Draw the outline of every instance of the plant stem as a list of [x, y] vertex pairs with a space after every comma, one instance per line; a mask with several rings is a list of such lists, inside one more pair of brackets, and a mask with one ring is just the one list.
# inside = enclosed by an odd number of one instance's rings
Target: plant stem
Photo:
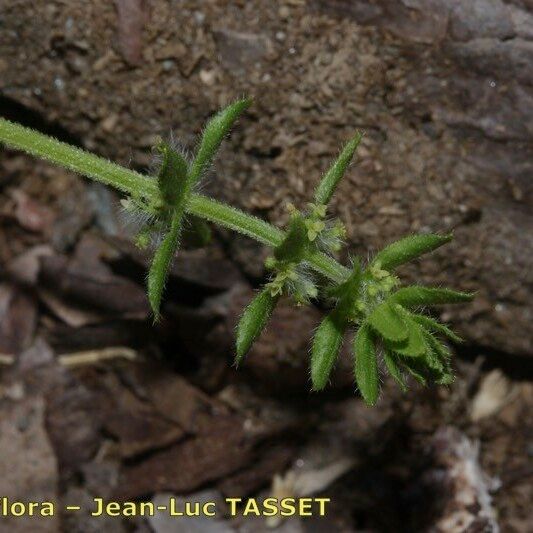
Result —
[[156, 180], [151, 180], [134, 171], [125, 168], [89, 152], [60, 141], [56, 139], [7, 120], [0, 117], [0, 141], [10, 147], [18, 149], [76, 172], [116, 188], [133, 196], [148, 197], [154, 198], [159, 195]]
[[192, 194], [187, 207], [188, 212], [197, 216], [248, 236], [270, 247], [275, 247], [282, 243], [284, 236], [284, 232], [275, 227], [263, 220], [220, 202], [199, 194]]
[[[276, 247], [280, 245], [285, 235], [283, 231], [256, 217], [247, 214], [235, 208], [199, 194], [193, 194], [187, 208], [187, 212], [248, 236], [270, 247]], [[335, 282], [340, 283], [348, 277], [351, 271], [330, 257], [320, 252], [313, 252], [306, 257], [306, 261], [318, 272]]]
[[[156, 180], [116, 164], [96, 155], [0, 117], [0, 139], [6, 146], [20, 150], [78, 173], [115, 188], [134, 197], [142, 197], [149, 201], [158, 201], [160, 194]], [[260, 219], [227, 205], [199, 194], [192, 194], [187, 207], [187, 212], [250, 237], [270, 247], [275, 247], [280, 245], [285, 235], [283, 231]], [[312, 252], [305, 260], [318, 272], [337, 283], [344, 281], [351, 272], [332, 258], [320, 252]]]

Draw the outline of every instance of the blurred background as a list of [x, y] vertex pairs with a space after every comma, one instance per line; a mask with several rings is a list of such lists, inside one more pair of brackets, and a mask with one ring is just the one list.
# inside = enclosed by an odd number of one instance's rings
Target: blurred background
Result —
[[441, 314], [467, 341], [455, 350], [456, 381], [451, 387], [423, 390], [416, 385], [404, 396], [386, 377], [378, 407], [365, 408], [353, 387], [349, 345], [326, 393], [309, 394], [308, 343], [322, 313], [318, 308], [280, 305], [270, 326], [239, 371], [231, 366], [236, 319], [264, 278], [267, 249], [243, 237], [216, 229], [210, 246], [197, 249], [192, 241], [176, 258], [168, 285], [162, 322], [153, 328], [143, 288], [148, 257], [131, 245], [132, 225], [123, 217], [115, 192], [42, 162], [2, 149], [0, 160], [0, 494], [14, 500], [52, 500], [63, 506], [90, 503], [94, 497], [159, 501], [169, 493], [190, 501], [266, 495], [322, 495], [332, 499], [327, 518], [270, 523], [259, 517], [176, 520], [163, 515], [127, 520], [61, 513], [53, 519], [1, 518], [0, 531], [153, 532], [285, 531], [531, 531], [533, 428], [532, 266], [533, 4], [530, 0], [335, 0], [223, 1], [135, 0], [51, 1], [3, 0], [0, 6], [0, 115], [144, 172], [149, 167], [156, 138], [171, 134], [190, 150], [204, 123], [219, 107], [244, 94], [255, 102], [236, 127], [202, 186], [204, 192], [279, 225], [287, 221], [286, 202], [304, 207], [318, 178], [356, 128], [366, 131], [356, 159], [333, 200], [333, 210], [348, 226], [348, 253], [366, 258], [388, 242], [414, 231], [455, 231], [454, 243], [402, 271], [404, 279], [478, 292], [473, 304], [447, 309]]

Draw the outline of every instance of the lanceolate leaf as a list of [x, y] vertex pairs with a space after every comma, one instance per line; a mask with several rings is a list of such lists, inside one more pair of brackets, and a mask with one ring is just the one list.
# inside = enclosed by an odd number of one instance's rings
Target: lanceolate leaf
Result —
[[165, 143], [161, 143], [157, 148], [162, 157], [162, 162], [158, 177], [158, 184], [161, 194], [167, 205], [174, 206], [178, 205], [182, 197], [186, 191], [186, 187], [185, 182], [187, 178], [188, 165], [182, 155]]
[[384, 354], [384, 359], [387, 369], [389, 373], [395, 380], [401, 388], [403, 392], [406, 392], [408, 388], [406, 384], [401, 371], [396, 360], [396, 356], [385, 347]]
[[205, 129], [195, 158], [188, 172], [186, 163], [179, 153], [172, 149], [167, 145], [163, 145], [163, 162], [158, 179], [158, 186], [165, 201], [174, 207], [171, 217], [171, 226], [160, 247], [155, 254], [148, 276], [148, 297], [156, 319], [159, 317], [159, 309], [168, 269], [178, 245], [182, 227], [182, 219], [193, 189], [205, 170], [210, 164], [220, 144], [234, 122], [250, 103], [250, 99], [243, 99], [232, 104], [213, 117], [208, 123]]
[[366, 403], [373, 406], [377, 401], [379, 390], [379, 382], [376, 356], [371, 329], [367, 324], [363, 324], [359, 329], [354, 340], [355, 372], [356, 381], [359, 389]]
[[435, 346], [438, 341], [429, 333], [425, 332], [424, 336], [426, 340], [427, 348], [425, 360], [429, 368], [438, 374], [442, 374], [444, 371], [444, 365], [439, 353]]
[[423, 315], [415, 314], [411, 314], [412, 318], [419, 324], [429, 331], [442, 334], [457, 343], [463, 342], [463, 339], [454, 333], [450, 328], [434, 319]]
[[253, 343], [260, 334], [266, 325], [274, 309], [278, 299], [278, 296], [272, 296], [269, 289], [263, 289], [251, 302], [246, 308], [241, 318], [237, 327], [236, 342], [236, 356], [235, 363], [238, 365], [242, 359], [250, 349]]
[[450, 355], [448, 349], [434, 337], [430, 333], [426, 333], [426, 338], [429, 349], [426, 356], [426, 362], [432, 374], [433, 380], [438, 384], [447, 385], [453, 383], [454, 377], [450, 364]]
[[422, 360], [411, 358], [402, 358], [402, 367], [406, 369], [419, 383], [425, 386], [427, 385], [427, 380], [424, 374], [427, 369], [428, 368], [424, 368]]
[[444, 372], [443, 372], [438, 376], [434, 379], [436, 384], [441, 385], [451, 385], [454, 381], [455, 377], [453, 373], [449, 367], [449, 365], [447, 365]]
[[399, 343], [389, 342], [391, 341], [385, 341], [389, 348], [396, 353], [411, 357], [417, 357], [421, 356], [426, 352], [427, 348], [422, 328], [415, 322], [410, 317], [406, 311], [401, 312], [399, 308], [398, 311], [401, 315], [407, 329], [407, 340]]
[[400, 314], [396, 311], [392, 305], [387, 302], [384, 302], [376, 307], [368, 317], [368, 321], [372, 328], [384, 338], [390, 341], [397, 342], [405, 341], [408, 337], [408, 333], [406, 325]]
[[159, 318], [161, 300], [169, 268], [170, 268], [174, 254], [179, 244], [179, 240], [181, 229], [181, 216], [175, 216], [172, 220], [169, 230], [155, 253], [149, 270], [147, 283], [148, 291], [148, 297], [156, 322]]
[[400, 289], [393, 294], [389, 301], [396, 303], [408, 308], [430, 305], [461, 303], [473, 300], [473, 294], [458, 292], [449, 289], [433, 288], [418, 286], [412, 286]]
[[435, 383], [442, 385], [449, 385], [454, 382], [455, 377], [451, 367], [450, 360], [445, 360], [447, 361], [442, 361], [443, 365], [443, 370], [437, 374], [434, 378]]
[[448, 347], [436, 338], [429, 332], [425, 332], [425, 337], [428, 345], [439, 358], [443, 361], [448, 361], [451, 355]]
[[162, 145], [163, 161], [158, 178], [158, 184], [161, 194], [165, 200], [172, 208], [170, 213], [171, 219], [168, 231], [159, 247], [155, 253], [148, 274], [148, 297], [156, 322], [159, 318], [162, 295], [170, 266], [175, 253], [179, 245], [183, 219], [190, 192], [188, 186], [187, 165], [181, 155], [167, 145]]
[[328, 204], [340, 180], [343, 176], [347, 168], [353, 157], [354, 153], [362, 139], [363, 134], [359, 132], [346, 144], [341, 153], [321, 180], [315, 191], [315, 203], [324, 205]]
[[189, 177], [192, 185], [196, 184], [203, 174], [209, 167], [222, 141], [229, 131], [234, 123], [244, 111], [248, 108], [252, 100], [247, 98], [234, 102], [218, 113], [209, 121], [204, 130], [200, 144], [198, 148], [196, 156], [190, 168]]
[[428, 253], [445, 244], [452, 240], [452, 235], [420, 234], [422, 235], [411, 235], [389, 245], [379, 252], [373, 261], [374, 264], [379, 262], [380, 267], [385, 270], [391, 270], [418, 257], [423, 254]]
[[323, 389], [326, 385], [339, 353], [345, 330], [345, 326], [339, 318], [335, 311], [326, 316], [315, 333], [311, 356], [311, 374], [313, 389], [316, 391]]

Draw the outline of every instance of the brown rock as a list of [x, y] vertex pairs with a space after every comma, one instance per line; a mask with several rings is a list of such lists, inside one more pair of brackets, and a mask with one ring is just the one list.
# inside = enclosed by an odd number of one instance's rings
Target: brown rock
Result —
[[241, 421], [229, 418], [213, 417], [209, 433], [187, 440], [168, 449], [154, 454], [144, 461], [124, 468], [118, 491], [119, 498], [127, 499], [136, 498], [160, 491], [171, 491], [179, 493], [191, 492], [207, 483], [221, 478], [238, 470], [251, 461], [251, 442], [247, 442], [244, 435]]
[[114, 275], [109, 268], [102, 263], [97, 265], [91, 264], [77, 264], [62, 256], [44, 257], [39, 280], [42, 288], [48, 291], [41, 294], [44, 299], [60, 317], [68, 323], [77, 326], [99, 321], [99, 317], [120, 316], [126, 318], [145, 318], [148, 314], [148, 306], [144, 290], [139, 286], [124, 278]]
[[36, 303], [31, 297], [16, 287], [4, 283], [0, 285], [0, 353], [9, 354], [17, 354], [29, 346], [33, 338], [35, 330], [37, 318], [36, 311]]
[[63, 479], [79, 469], [83, 464], [92, 459], [100, 444], [101, 415], [97, 411], [96, 396], [89, 391], [83, 384], [68, 373], [63, 373], [61, 369], [56, 369], [56, 383], [48, 379], [46, 385], [48, 387], [47, 398], [46, 427], [56, 454]]
[[131, 65], [136, 66], [140, 64], [142, 59], [142, 33], [144, 25], [147, 19], [147, 8], [148, 4], [143, 0], [115, 0], [118, 14], [118, 35], [120, 50], [125, 60]]
[[157, 413], [149, 403], [142, 401], [138, 398], [120, 382], [114, 374], [108, 373], [98, 381], [98, 396], [104, 427], [110, 435], [118, 439], [120, 455], [125, 459], [165, 447], [179, 440], [185, 435], [185, 431], [178, 425], [169, 421], [162, 413]]

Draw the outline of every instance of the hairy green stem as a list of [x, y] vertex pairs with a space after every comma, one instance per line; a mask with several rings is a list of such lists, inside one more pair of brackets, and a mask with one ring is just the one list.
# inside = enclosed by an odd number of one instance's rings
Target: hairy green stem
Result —
[[228, 205], [199, 194], [193, 194], [190, 199], [187, 209], [188, 212], [197, 216], [248, 236], [270, 247], [275, 247], [282, 243], [284, 232], [263, 220], [248, 214]]
[[[158, 201], [160, 194], [156, 179], [150, 178], [86, 151], [2, 118], [0, 116], [0, 141], [9, 147], [21, 150], [32, 155], [61, 166], [110, 186], [135, 197], [142, 197], [149, 201]], [[198, 194], [192, 194], [187, 209], [189, 213], [250, 237], [270, 247], [276, 247], [280, 245], [285, 235], [283, 231], [256, 217], [247, 214], [235, 208]], [[337, 283], [344, 281], [351, 274], [349, 270], [330, 257], [319, 252], [312, 252], [305, 260], [318, 272]]]
[[18, 149], [86, 176], [103, 183], [114, 187], [133, 196], [156, 197], [159, 193], [156, 180], [151, 180], [134, 171], [125, 168], [93, 154], [33, 130], [7, 120], [0, 117], [0, 141], [12, 148]]

